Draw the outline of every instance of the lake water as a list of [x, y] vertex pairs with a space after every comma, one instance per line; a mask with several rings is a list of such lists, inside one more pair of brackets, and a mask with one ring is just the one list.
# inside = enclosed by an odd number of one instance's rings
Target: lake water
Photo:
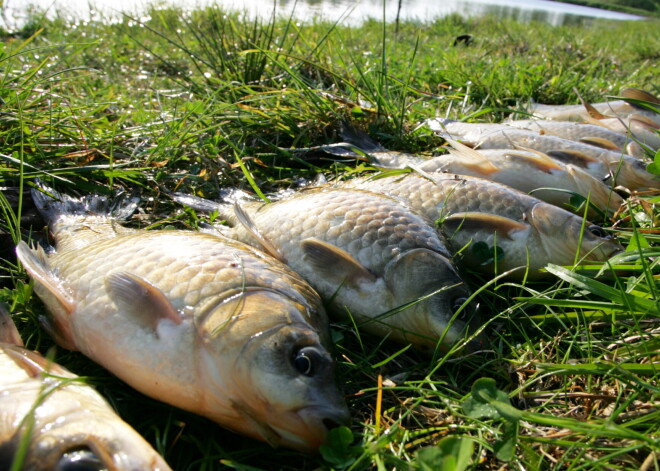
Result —
[[[215, 4], [229, 10], [244, 11], [251, 16], [270, 17], [275, 6], [277, 14], [287, 17], [293, 15], [297, 20], [302, 21], [319, 18], [355, 25], [369, 18], [394, 22], [398, 15], [401, 19], [415, 19], [427, 21], [454, 13], [466, 16], [477, 16], [489, 14], [526, 21], [541, 21], [556, 25], [583, 23], [595, 18], [619, 20], [638, 20], [639, 16], [545, 0], [401, 0], [401, 9], [397, 0], [276, 0], [182, 0], [167, 0], [158, 4], [169, 4], [191, 9]], [[4, 0], [3, 23], [11, 29], [22, 23], [30, 6], [35, 6], [41, 10], [47, 10], [48, 14], [80, 19], [101, 18], [111, 20], [120, 17], [123, 11], [141, 17], [147, 5], [155, 3], [148, 0]]]

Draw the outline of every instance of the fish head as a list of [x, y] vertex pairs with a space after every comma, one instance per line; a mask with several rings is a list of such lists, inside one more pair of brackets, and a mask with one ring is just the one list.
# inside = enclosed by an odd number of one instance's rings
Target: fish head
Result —
[[417, 248], [400, 254], [389, 262], [385, 268], [384, 275], [385, 282], [390, 291], [397, 307], [389, 317], [384, 317], [383, 321], [399, 329], [393, 331], [393, 335], [413, 343], [423, 348], [438, 348], [443, 352], [464, 338], [478, 324], [473, 307], [466, 303], [470, 296], [470, 292], [449, 259], [436, 251], [424, 248]]
[[537, 203], [526, 216], [526, 220], [537, 230], [540, 244], [545, 251], [548, 259], [559, 265], [573, 265], [577, 253], [579, 260], [591, 260], [600, 261], [605, 260], [622, 251], [623, 247], [605, 230], [599, 226], [591, 223], [578, 216], [547, 203]]
[[[12, 437], [0, 445], [0, 462], [22, 460], [20, 469], [28, 469], [37, 471], [98, 470], [153, 471], [172, 471], [165, 461], [138, 433], [116, 415], [114, 411], [94, 389], [83, 383], [67, 370], [35, 353], [15, 346], [5, 347], [4, 352], [35, 381], [25, 383], [20, 396], [14, 399], [19, 403], [26, 400], [31, 403], [27, 416], [22, 419], [22, 425], [14, 432]], [[26, 451], [22, 458], [18, 456], [27, 432], [30, 433]], [[31, 420], [33, 425], [31, 432], [26, 429]]]
[[[244, 293], [228, 304], [223, 305], [223, 309], [234, 309], [241, 314], [221, 329], [213, 328], [213, 322], [204, 329], [209, 333], [205, 339], [205, 376], [215, 387], [218, 402], [228, 402], [235, 415], [231, 421], [223, 420], [224, 425], [246, 435], [265, 441], [274, 446], [283, 446], [307, 452], [316, 451], [325, 440], [330, 429], [348, 423], [350, 418], [344, 399], [335, 381], [334, 362], [328, 348], [327, 320], [320, 304], [314, 306], [276, 291], [262, 289]], [[229, 371], [220, 377], [216, 371]], [[234, 345], [227, 348], [227, 344], [235, 341]]]
[[631, 190], [640, 190], [657, 189], [660, 185], [660, 176], [651, 173], [646, 169], [647, 163], [642, 160], [631, 157], [622, 156], [621, 159], [609, 162], [612, 173], [614, 173], [616, 182], [621, 185]]
[[602, 181], [595, 178], [582, 169], [573, 165], [566, 165], [566, 170], [568, 174], [572, 179], [582, 195], [589, 195], [589, 199], [595, 206], [604, 211], [615, 212], [624, 202], [623, 198], [613, 191], [611, 187], [605, 185]]
[[161, 457], [136, 433], [129, 434], [123, 433], [110, 436], [98, 430], [108, 430], [107, 424], [91, 420], [79, 425], [76, 433], [63, 429], [58, 432], [45, 434], [34, 438], [22, 469], [29, 469], [37, 471], [56, 471], [79, 470], [100, 471], [115, 470], [138, 471], [166, 471], [171, 469]]

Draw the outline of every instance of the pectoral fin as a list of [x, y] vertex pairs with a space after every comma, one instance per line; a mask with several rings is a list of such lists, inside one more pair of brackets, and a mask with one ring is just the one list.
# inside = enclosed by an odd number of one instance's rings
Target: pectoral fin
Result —
[[613, 142], [607, 139], [598, 137], [584, 137], [579, 139], [579, 143], [580, 142], [601, 148], [608, 150], [616, 151], [620, 151], [622, 149]]
[[24, 345], [21, 337], [9, 313], [1, 303], [0, 306], [0, 342], [20, 346]]
[[254, 222], [241, 206], [237, 202], [234, 206], [234, 210], [236, 217], [239, 222], [248, 232], [251, 235], [255, 238], [263, 250], [273, 257], [286, 264], [286, 261], [277, 248], [265, 235], [263, 235]]
[[515, 232], [521, 231], [529, 229], [529, 225], [504, 217], [492, 214], [473, 212], [453, 213], [442, 221], [442, 229], [450, 235], [457, 231], [471, 231], [475, 232], [484, 231], [488, 232], [491, 231], [496, 233], [498, 238], [505, 237], [511, 239]]
[[558, 162], [548, 155], [542, 152], [535, 150], [521, 147], [519, 148], [535, 155], [524, 154], [513, 151], [505, 154], [510, 158], [524, 163], [545, 173], [550, 173], [553, 171], [562, 171], [563, 169]]
[[36, 283], [35, 290], [48, 307], [53, 316], [50, 333], [62, 347], [72, 350], [77, 350], [68, 317], [75, 311], [75, 301], [65, 282], [57, 277], [49, 265], [46, 254], [41, 247], [33, 250], [22, 240], [16, 247], [17, 256], [23, 266]]
[[578, 151], [568, 150], [552, 150], [545, 153], [552, 158], [556, 159], [567, 164], [573, 164], [585, 168], [594, 163], [600, 163], [600, 160], [589, 156], [583, 153]]
[[29, 377], [36, 378], [45, 373], [49, 373], [54, 375], [67, 377], [72, 374], [56, 363], [45, 358], [39, 354], [18, 346], [7, 346], [2, 349], [14, 362], [17, 366], [24, 370]]
[[159, 323], [164, 319], [168, 319], [175, 324], [179, 325], [182, 321], [181, 313], [177, 311], [162, 291], [145, 279], [127, 272], [110, 274], [105, 281], [105, 285], [112, 299], [120, 310], [125, 311], [139, 319], [146, 325], [156, 330]]
[[301, 244], [306, 259], [314, 268], [328, 278], [334, 279], [338, 282], [342, 282], [347, 281], [348, 283], [355, 284], [361, 281], [375, 281], [376, 277], [365, 267], [351, 255], [345, 251], [335, 246], [321, 240], [313, 238], [309, 238], [304, 240]]

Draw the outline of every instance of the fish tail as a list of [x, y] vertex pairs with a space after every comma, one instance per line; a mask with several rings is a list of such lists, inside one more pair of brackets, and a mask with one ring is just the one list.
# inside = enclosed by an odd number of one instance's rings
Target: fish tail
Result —
[[234, 204], [241, 199], [239, 198], [235, 199], [230, 196], [226, 199], [230, 200], [234, 200], [234, 202], [218, 202], [199, 197], [192, 195], [176, 192], [170, 194], [171, 198], [178, 203], [191, 208], [196, 211], [204, 213], [212, 213], [217, 212], [218, 218], [220, 220], [224, 220], [230, 226], [234, 226], [238, 223], [234, 210]]
[[378, 143], [367, 134], [351, 125], [345, 121], [342, 120], [339, 133], [341, 138], [345, 141], [357, 147], [361, 150], [367, 152], [385, 152], [388, 150]]
[[37, 179], [31, 193], [35, 205], [42, 216], [50, 226], [54, 223], [63, 215], [86, 216], [97, 215], [119, 220], [127, 219], [137, 208], [140, 200], [139, 196], [121, 193], [111, 199], [104, 196], [95, 194], [78, 197], [63, 194], [49, 187]]

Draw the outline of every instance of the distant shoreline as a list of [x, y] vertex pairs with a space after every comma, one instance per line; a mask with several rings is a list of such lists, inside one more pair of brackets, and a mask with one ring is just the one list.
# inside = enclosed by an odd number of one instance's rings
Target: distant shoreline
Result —
[[565, 3], [596, 8], [624, 13], [633, 14], [643, 16], [660, 17], [660, 6], [655, 5], [651, 0], [629, 0], [629, 3], [635, 4], [635, 6], [631, 6], [620, 4], [621, 0], [599, 1], [595, 0], [552, 0], [561, 3]]

